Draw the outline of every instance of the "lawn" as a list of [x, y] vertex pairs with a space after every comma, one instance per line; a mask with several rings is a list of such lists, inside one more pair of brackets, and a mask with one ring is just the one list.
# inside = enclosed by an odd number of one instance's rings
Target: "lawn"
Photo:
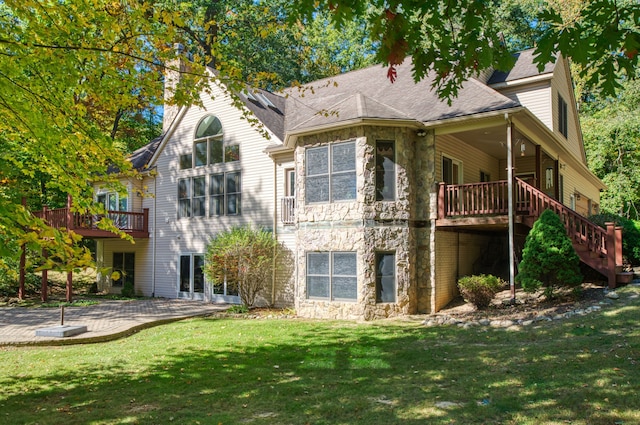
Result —
[[597, 313], [513, 331], [492, 328], [422, 327], [418, 321], [385, 321], [366, 323], [288, 319], [239, 319], [220, 316], [187, 320], [148, 329], [118, 341], [89, 345], [57, 347], [13, 347], [0, 349], [0, 423], [21, 424], [338, 424], [640, 424], [640, 309], [639, 286], [620, 289], [621, 300]]

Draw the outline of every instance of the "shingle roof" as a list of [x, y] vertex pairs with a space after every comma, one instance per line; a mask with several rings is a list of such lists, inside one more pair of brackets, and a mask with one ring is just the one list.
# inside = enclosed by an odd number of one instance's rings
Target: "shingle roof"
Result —
[[[240, 96], [249, 110], [276, 136], [281, 140], [284, 140], [285, 100], [283, 97], [264, 90], [256, 89], [250, 89], [255, 101], [243, 95]], [[268, 100], [260, 99], [260, 96], [263, 96]]]
[[[541, 73], [533, 61], [533, 49], [516, 54], [517, 59], [513, 69], [507, 72], [495, 71], [486, 85], [473, 78], [465, 82], [451, 105], [440, 99], [431, 86], [435, 76], [431, 73], [417, 83], [413, 79], [410, 58], [397, 67], [397, 80], [392, 84], [387, 77], [386, 68], [378, 65], [346, 73], [310, 83], [305, 86], [286, 89], [281, 95], [262, 90], [251, 89], [250, 93], [261, 96], [247, 96], [248, 92], [240, 96], [249, 110], [279, 139], [284, 140], [286, 132], [301, 131], [358, 119], [414, 120], [425, 123], [518, 107], [519, 103], [504, 96], [487, 85], [553, 72], [556, 64], [547, 64]], [[161, 136], [131, 154], [130, 159], [135, 169], [142, 170], [160, 146]]]
[[387, 77], [386, 69], [378, 65], [310, 83], [307, 90], [296, 88], [286, 90], [287, 97], [285, 127], [285, 131], [290, 132], [343, 122], [356, 118], [407, 119], [423, 122], [429, 122], [515, 107], [519, 104], [474, 79], [465, 82], [451, 105], [440, 99], [431, 86], [433, 79], [431, 74], [417, 83], [412, 79], [411, 60], [407, 60], [397, 68], [398, 79], [392, 84]]
[[158, 136], [142, 147], [134, 151], [129, 157], [131, 163], [133, 168], [139, 171], [141, 171], [145, 168], [152, 157], [158, 148], [164, 136]]
[[511, 70], [507, 71], [495, 71], [487, 83], [489, 85], [513, 81], [538, 75], [553, 73], [555, 67], [555, 63], [547, 63], [542, 71], [539, 71], [536, 63], [534, 63], [534, 49], [529, 49], [515, 54], [516, 62]]

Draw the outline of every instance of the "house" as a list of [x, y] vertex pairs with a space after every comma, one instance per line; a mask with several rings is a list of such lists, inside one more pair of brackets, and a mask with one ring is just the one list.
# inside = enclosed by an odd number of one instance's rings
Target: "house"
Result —
[[[611, 285], [620, 266], [615, 228], [601, 229], [584, 218], [599, 210], [599, 195], [604, 186], [587, 167], [568, 64], [562, 57], [539, 72], [531, 50], [520, 52], [510, 72], [487, 72], [466, 82], [450, 105], [431, 90], [431, 78], [414, 83], [409, 59], [398, 68], [398, 79], [392, 84], [379, 65], [310, 83], [313, 90], [290, 88], [281, 95], [253, 89], [240, 94], [246, 108], [263, 124], [262, 130], [251, 125], [219, 86], [212, 86], [213, 96], [201, 94], [202, 106], [166, 109], [163, 135], [132, 155], [131, 160], [144, 178], [126, 182], [129, 191], [126, 199], [97, 188], [96, 201], [104, 202], [111, 215], [128, 225], [132, 214], [143, 215], [146, 234], [135, 236], [135, 244], [113, 237], [96, 236], [98, 265], [123, 272], [119, 280], [112, 280], [110, 274], [99, 276], [99, 287], [116, 293], [128, 279], [138, 295], [194, 299], [213, 302], [240, 302], [232, 287], [207, 285], [202, 270], [207, 242], [217, 232], [247, 223], [270, 229], [291, 254], [262, 298], [264, 304], [293, 307], [304, 317], [373, 319], [408, 314], [436, 312], [457, 296], [456, 278], [473, 273], [509, 274], [509, 211], [513, 211], [512, 226], [516, 260], [528, 230], [544, 208], [552, 208], [562, 216], [582, 260], [608, 277]], [[508, 200], [510, 187], [514, 193], [510, 210]], [[142, 191], [152, 196], [135, 196]]]

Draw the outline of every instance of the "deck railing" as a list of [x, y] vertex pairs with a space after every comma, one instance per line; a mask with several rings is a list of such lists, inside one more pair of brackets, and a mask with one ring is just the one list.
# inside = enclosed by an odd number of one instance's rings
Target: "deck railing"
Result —
[[[520, 179], [514, 178], [514, 210], [517, 215], [529, 216], [535, 219], [546, 209], [550, 209], [559, 215], [565, 226], [567, 233], [574, 243], [585, 245], [592, 251], [607, 256], [607, 231], [549, 196], [543, 192]], [[441, 184], [439, 193], [438, 218], [453, 218], [504, 215], [508, 214], [508, 180], [458, 185], [451, 185]]]
[[41, 211], [35, 212], [34, 215], [45, 220], [48, 225], [55, 228], [65, 228], [69, 230], [73, 230], [80, 233], [84, 230], [99, 230], [97, 224], [105, 216], [112, 220], [113, 224], [120, 230], [130, 233], [141, 232], [148, 232], [148, 209], [144, 209], [143, 212], [113, 211], [108, 211], [103, 215], [97, 215], [74, 213], [69, 208], [49, 209], [45, 208]]
[[281, 212], [280, 217], [283, 224], [295, 224], [295, 196], [286, 196], [281, 199]]

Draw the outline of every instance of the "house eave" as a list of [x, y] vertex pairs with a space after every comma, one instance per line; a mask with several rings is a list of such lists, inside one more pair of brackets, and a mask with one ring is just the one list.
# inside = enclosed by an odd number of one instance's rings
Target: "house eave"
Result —
[[330, 131], [334, 131], [361, 125], [371, 125], [391, 127], [406, 127], [423, 128], [423, 125], [419, 121], [411, 119], [394, 119], [372, 118], [355, 118], [334, 123], [310, 127], [300, 130], [287, 131], [285, 134], [284, 146], [291, 149], [294, 148], [298, 138], [309, 135]]
[[530, 84], [539, 82], [551, 80], [553, 77], [553, 73], [551, 72], [549, 73], [541, 74], [529, 77], [522, 78], [510, 81], [507, 81], [491, 84], [487, 86], [495, 90], [499, 90], [504, 88], [513, 87], [517, 86]]
[[497, 118], [502, 119], [505, 114], [511, 115], [519, 113], [526, 109], [522, 106], [518, 106], [518, 107], [503, 109], [468, 115], [433, 121], [425, 122], [422, 123], [422, 128], [429, 129], [437, 129], [437, 134], [445, 134], [460, 131], [460, 124], [465, 123], [474, 126], [478, 126], [480, 122]]

